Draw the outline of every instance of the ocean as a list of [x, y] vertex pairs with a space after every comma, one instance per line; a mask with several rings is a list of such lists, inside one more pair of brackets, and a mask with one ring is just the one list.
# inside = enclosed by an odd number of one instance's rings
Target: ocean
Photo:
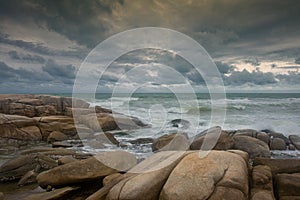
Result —
[[[287, 136], [293, 134], [300, 135], [300, 93], [227, 93], [225, 98], [218, 98], [218, 95], [211, 95], [207, 93], [199, 93], [195, 95], [184, 94], [158, 93], [146, 93], [120, 94], [102, 94], [99, 93], [95, 95], [95, 101], [90, 101], [91, 105], [97, 105], [114, 110], [116, 112], [137, 117], [146, 123], [151, 125], [151, 128], [127, 131], [127, 130], [115, 131], [116, 138], [122, 142], [127, 149], [142, 157], [152, 152], [150, 144], [131, 145], [130, 141], [140, 138], [156, 138], [164, 134], [178, 131], [186, 133], [191, 137], [196, 134], [212, 126], [219, 125], [225, 130], [248, 129], [262, 130], [267, 129], [282, 133]], [[97, 152], [97, 149], [92, 149], [87, 146], [80, 150], [91, 152]], [[213, 101], [210, 96], [214, 97]]]

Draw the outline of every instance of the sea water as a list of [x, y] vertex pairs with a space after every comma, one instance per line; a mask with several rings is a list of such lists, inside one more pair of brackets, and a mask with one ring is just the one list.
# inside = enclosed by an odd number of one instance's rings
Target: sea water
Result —
[[[150, 93], [114, 94], [99, 93], [95, 95], [95, 100], [90, 102], [92, 107], [96, 105], [111, 109], [116, 112], [136, 117], [152, 127], [135, 130], [121, 130], [115, 132], [115, 137], [125, 145], [124, 149], [134, 153], [141, 157], [151, 154], [151, 144], [137, 144], [132, 145], [129, 141], [141, 138], [156, 138], [162, 135], [179, 131], [185, 133], [190, 137], [195, 135], [212, 126], [219, 125], [224, 130], [251, 129], [260, 130], [267, 129], [282, 133], [287, 136], [292, 134], [296, 135], [300, 135], [300, 93], [228, 93], [224, 96], [220, 95], [214, 95], [206, 93], [190, 94]], [[94, 152], [103, 151], [100, 149], [92, 149], [85, 145], [83, 151]], [[299, 156], [299, 151], [293, 152], [281, 152], [287, 155], [292, 155]], [[274, 151], [275, 155], [282, 153]], [[172, 122], [182, 120], [177, 123]]]

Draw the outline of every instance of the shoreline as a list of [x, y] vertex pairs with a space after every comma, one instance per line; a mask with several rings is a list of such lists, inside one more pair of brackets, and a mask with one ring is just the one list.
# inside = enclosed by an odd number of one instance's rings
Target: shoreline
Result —
[[[261, 170], [259, 166], [271, 166], [266, 170], [276, 174], [272, 177], [276, 179], [276, 183], [280, 183], [284, 172], [291, 173], [300, 173], [300, 139], [297, 135], [287, 137], [283, 134], [268, 130], [260, 131], [251, 129], [235, 130], [224, 130], [220, 127], [213, 127], [190, 138], [187, 133], [175, 131], [163, 134], [154, 138], [130, 138], [124, 141], [127, 132], [119, 129], [118, 125], [124, 126], [130, 130], [146, 131], [148, 126], [137, 118], [120, 114], [114, 119], [111, 110], [97, 106], [91, 109], [87, 102], [79, 100], [80, 112], [84, 113], [84, 117], [80, 118], [80, 127], [76, 126], [72, 114], [72, 100], [67, 97], [36, 95], [0, 95], [0, 127], [1, 131], [0, 140], [2, 145], [0, 153], [8, 158], [4, 163], [0, 164], [0, 180], [2, 185], [8, 188], [1, 190], [10, 199], [27, 196], [44, 198], [53, 195], [57, 198], [64, 196], [70, 198], [74, 195], [92, 199], [99, 194], [96, 190], [103, 191], [102, 183], [88, 191], [84, 185], [93, 180], [102, 181], [117, 172], [121, 172], [120, 177], [127, 176], [126, 170], [112, 170], [101, 163], [94, 166], [96, 161], [92, 161], [96, 155], [107, 156], [111, 159], [114, 152], [120, 152], [122, 156], [117, 156], [114, 162], [117, 166], [125, 162], [134, 170], [139, 165], [150, 169], [154, 167], [153, 162], [158, 164], [165, 159], [178, 159], [178, 163], [171, 164], [174, 174], [176, 166], [182, 165], [181, 170], [187, 168], [183, 161], [208, 145], [205, 138], [216, 137], [216, 141], [211, 147], [212, 151], [204, 159], [222, 156], [223, 160], [215, 160], [218, 164], [232, 166], [232, 168], [239, 167], [242, 171], [246, 169], [235, 161], [231, 161], [232, 158], [244, 160], [247, 169], [252, 175], [243, 172], [241, 177], [248, 182], [250, 179], [255, 182], [254, 169]], [[249, 193], [242, 190], [243, 195], [235, 194], [242, 199], [257, 195], [257, 190], [262, 191], [249, 183], [243, 187], [254, 187]], [[103, 149], [103, 152], [90, 154], [77, 150], [85, 145], [84, 139], [91, 148]], [[287, 164], [281, 167], [282, 171], [275, 173], [270, 162], [282, 162], [283, 158]], [[160, 195], [165, 195], [166, 200], [172, 198], [172, 188], [165, 187], [161, 189]], [[87, 173], [84, 166], [97, 171], [104, 167], [108, 174]], [[138, 158], [139, 149], [148, 148], [149, 157]], [[272, 190], [264, 191], [266, 195], [277, 195], [286, 196], [279, 193], [272, 186]], [[172, 182], [172, 177], [177, 180], [180, 175], [171, 175], [162, 180], [167, 186], [168, 181]], [[70, 169], [75, 170], [77, 174], [68, 180], [69, 174], [65, 177], [57, 174], [70, 173]], [[153, 180], [149, 179], [147, 172], [138, 176], [143, 176], [142, 180], [151, 185]], [[97, 121], [91, 121], [90, 114], [96, 110]], [[147, 190], [136, 185], [134, 192]], [[103, 132], [96, 129], [95, 123], [99, 123]], [[8, 152], [16, 152], [15, 156], [11, 157]], [[117, 183], [112, 182], [111, 188], [117, 187]], [[176, 120], [173, 125], [185, 122]], [[165, 173], [163, 168], [156, 173]], [[193, 162], [199, 162], [193, 156]], [[76, 131], [83, 133], [79, 136]], [[108, 189], [105, 196], [110, 194]], [[53, 176], [57, 176], [57, 180], [52, 178]], [[31, 190], [38, 186], [38, 190]], [[287, 154], [293, 152], [294, 156]], [[180, 178], [183, 182], [187, 180]], [[112, 148], [111, 144], [117, 148]], [[218, 170], [213, 168], [208, 170]]]

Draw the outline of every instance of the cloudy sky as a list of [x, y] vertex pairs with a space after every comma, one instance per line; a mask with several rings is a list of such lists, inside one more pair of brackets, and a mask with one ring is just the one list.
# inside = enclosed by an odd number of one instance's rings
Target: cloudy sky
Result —
[[[271, 92], [282, 91], [288, 91], [300, 92], [300, 2], [296, 0], [129, 0], [91, 0], [87, 1], [73, 0], [29, 0], [25, 1], [9, 0], [0, 0], [0, 93], [36, 93], [71, 92], [76, 74], [81, 64], [91, 50], [104, 40], [117, 33], [134, 28], [145, 27], [160, 27], [172, 29], [183, 33], [200, 43], [211, 56], [218, 68], [228, 91], [253, 91], [262, 90]], [[128, 53], [117, 59], [103, 75], [99, 82], [99, 91], [109, 91], [113, 89], [117, 81], [129, 71], [136, 67], [143, 70], [137, 70], [140, 78], [137, 82], [144, 81], [144, 91], [172, 86], [180, 88], [183, 84], [190, 84], [197, 89], [205, 88], [205, 81], [187, 61], [172, 52], [148, 49]], [[184, 77], [183, 82], [173, 76], [167, 66], [175, 70]], [[133, 81], [127, 83], [126, 87], [130, 87]]]

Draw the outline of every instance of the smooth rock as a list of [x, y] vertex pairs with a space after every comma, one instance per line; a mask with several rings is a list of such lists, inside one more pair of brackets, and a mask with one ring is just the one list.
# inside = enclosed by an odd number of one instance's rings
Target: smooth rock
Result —
[[296, 150], [296, 148], [293, 144], [289, 144], [288, 149], [292, 151]]
[[266, 143], [261, 141], [261, 140], [251, 137], [247, 136], [235, 136], [233, 137], [234, 141], [234, 145], [233, 148], [236, 149], [244, 151], [248, 153], [250, 158], [261, 157], [270, 157], [270, 152], [269, 147]]
[[271, 191], [258, 189], [252, 189], [251, 192], [251, 200], [275, 200], [274, 194]]
[[19, 180], [18, 185], [19, 186], [27, 185], [28, 184], [35, 183], [36, 181], [37, 173], [33, 170], [31, 170], [28, 172]]
[[115, 138], [113, 134], [109, 132], [103, 132], [105, 133], [101, 132], [103, 133], [95, 133], [95, 135], [94, 135], [97, 141], [98, 141], [104, 144], [108, 144], [117, 145], [117, 146], [119, 145], [119, 141]]
[[154, 140], [151, 146], [153, 152], [154, 151], [164, 151], [181, 150], [188, 150], [189, 148], [189, 143], [186, 137], [180, 134], [167, 134], [169, 135], [164, 135]]
[[270, 167], [273, 175], [279, 173], [300, 173], [300, 160], [298, 159], [279, 159], [261, 158], [255, 158], [253, 162], [253, 164], [254, 166], [259, 165], [266, 165]]
[[1, 192], [0, 193], [0, 200], [4, 200], [5, 198], [4, 194]]
[[58, 131], [54, 131], [50, 133], [47, 139], [48, 144], [49, 143], [52, 143], [56, 141], [63, 141], [68, 139], [68, 137], [64, 134]]
[[73, 145], [66, 141], [60, 141], [62, 142], [58, 141], [57, 142], [53, 142], [52, 145], [53, 148], [57, 148], [61, 147], [64, 148], [68, 148], [73, 147]]
[[84, 160], [68, 163], [64, 165], [59, 166], [50, 170], [40, 173], [37, 178], [38, 183], [42, 188], [46, 188], [49, 185], [55, 188], [60, 187], [71, 184], [79, 183], [87, 181], [97, 180], [102, 178], [108, 175], [121, 171], [126, 171], [136, 165], [136, 160], [135, 156], [129, 153], [122, 151], [116, 151], [112, 152], [106, 152], [100, 153], [93, 157]]
[[58, 159], [58, 165], [62, 165], [76, 161], [78, 160], [76, 159], [71, 156], [64, 156]]
[[170, 199], [174, 200], [179, 199], [197, 199], [201, 200], [207, 199], [213, 195], [215, 200], [223, 194], [229, 199], [248, 199], [248, 173], [247, 164], [241, 156], [233, 153], [222, 151], [211, 151], [206, 157], [199, 157], [199, 152], [196, 152], [189, 154], [183, 158], [171, 173], [160, 194], [160, 199]]
[[275, 177], [275, 183], [277, 187], [277, 191], [276, 189], [277, 194], [279, 197], [284, 196], [300, 196], [300, 173], [289, 174], [283, 173], [285, 174], [277, 174]]
[[270, 141], [270, 150], [286, 150], [286, 143], [283, 139], [279, 138], [272, 138]]
[[153, 199], [159, 199], [160, 192], [168, 177], [171, 172], [178, 163], [186, 154], [184, 151], [164, 151], [155, 154], [140, 163], [129, 171], [128, 173], [136, 174], [122, 181], [115, 185], [109, 193], [106, 199], [114, 199], [115, 196], [119, 196], [119, 199], [143, 199], [148, 200]]
[[289, 138], [291, 142], [296, 148], [296, 149], [300, 150], [300, 137], [297, 135], [290, 135]]
[[262, 130], [262, 132], [264, 132], [269, 133], [267, 134], [271, 137], [269, 138], [280, 138], [282, 139], [286, 142], [287, 146], [290, 142], [288, 138], [281, 133], [276, 132], [269, 130]]
[[268, 134], [263, 132], [259, 132], [253, 129], [240, 129], [242, 130], [238, 130], [234, 132], [234, 135], [244, 136], [248, 136], [251, 137], [256, 138], [266, 143], [267, 144], [269, 144], [270, 138]]
[[[234, 141], [231, 135], [226, 131], [220, 130], [222, 129], [218, 129], [214, 131], [209, 131], [208, 134], [206, 134], [197, 138], [194, 138], [193, 142], [191, 143], [190, 148], [192, 150], [200, 150], [198, 149], [205, 150], [212, 150], [210, 149], [217, 150], [227, 150], [232, 148], [234, 144]], [[202, 146], [204, 141], [210, 145]], [[213, 146], [209, 144], [211, 144], [216, 144]]]
[[123, 175], [120, 173], [115, 173], [110, 175], [109, 175], [104, 178], [103, 181], [103, 185], [106, 186], [107, 185], [117, 178]]

